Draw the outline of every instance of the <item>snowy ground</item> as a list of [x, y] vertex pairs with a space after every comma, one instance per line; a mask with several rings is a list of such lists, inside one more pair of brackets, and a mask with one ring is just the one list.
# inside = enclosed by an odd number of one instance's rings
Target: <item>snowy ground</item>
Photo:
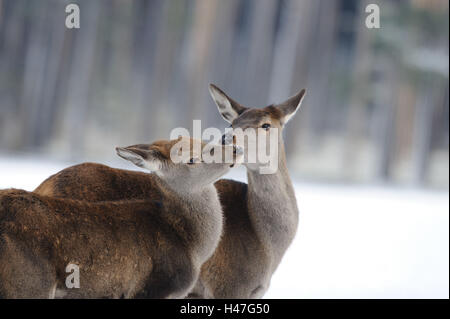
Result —
[[[271, 286], [265, 297], [270, 298], [449, 298], [449, 193], [380, 187], [325, 185], [295, 183], [296, 192], [300, 210], [300, 222], [297, 236], [272, 279]], [[32, 190], [45, 178], [69, 164], [21, 157], [19, 159], [0, 155], [0, 188], [14, 187]], [[242, 170], [233, 175], [238, 179], [243, 179]], [[131, 170], [131, 166], [118, 164]]]

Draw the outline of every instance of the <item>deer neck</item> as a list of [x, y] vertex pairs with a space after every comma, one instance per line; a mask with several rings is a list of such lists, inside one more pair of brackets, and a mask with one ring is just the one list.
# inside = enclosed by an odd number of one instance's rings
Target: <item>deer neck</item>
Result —
[[295, 235], [298, 222], [298, 211], [294, 189], [287, 168], [286, 159], [283, 140], [280, 137], [278, 149], [278, 170], [273, 174], [260, 174], [258, 170], [247, 170], [248, 182], [248, 201], [249, 213], [255, 232], [265, 247], [270, 252], [274, 269], [278, 265], [285, 251], [289, 246]]
[[170, 202], [169, 205], [173, 207], [170, 213], [178, 212], [186, 221], [186, 229], [180, 229], [179, 232], [185, 239], [185, 241], [189, 244], [192, 255], [199, 263], [203, 263], [211, 256], [218, 244], [222, 232], [223, 220], [222, 208], [215, 188], [212, 184], [194, 190], [188, 191], [184, 188], [180, 189], [176, 186], [170, 185], [163, 181], [161, 181]]

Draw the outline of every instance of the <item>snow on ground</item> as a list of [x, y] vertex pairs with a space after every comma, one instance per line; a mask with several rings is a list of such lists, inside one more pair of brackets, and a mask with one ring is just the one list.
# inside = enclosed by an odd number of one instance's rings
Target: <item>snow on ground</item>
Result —
[[[370, 186], [350, 186], [295, 183], [295, 187], [300, 211], [300, 221], [297, 235], [272, 279], [266, 298], [449, 298], [449, 191], [435, 192], [420, 190]], [[32, 190], [50, 175], [70, 164], [29, 158], [16, 158], [0, 156], [0, 189], [11, 187]], [[242, 180], [245, 176], [243, 169], [234, 172], [232, 177]], [[130, 170], [132, 166], [120, 165]]]
[[281, 264], [272, 278], [272, 283], [266, 298], [449, 298], [449, 192], [437, 194], [410, 190], [403, 190], [369, 187], [332, 187], [297, 184], [296, 191], [300, 212], [299, 228], [294, 242], [287, 252]]

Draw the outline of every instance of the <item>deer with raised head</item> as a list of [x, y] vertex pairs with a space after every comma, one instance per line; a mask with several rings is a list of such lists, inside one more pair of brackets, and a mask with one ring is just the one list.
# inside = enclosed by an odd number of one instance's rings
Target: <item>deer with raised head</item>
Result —
[[[235, 128], [279, 128], [278, 153], [278, 171], [269, 175], [259, 175], [258, 163], [247, 163], [249, 184], [225, 179], [220, 180], [215, 183], [224, 215], [224, 226], [221, 239], [213, 256], [203, 265], [199, 279], [189, 297], [210, 298], [261, 298], [269, 285], [270, 279], [296, 232], [298, 220], [298, 212], [295, 196], [286, 166], [286, 160], [281, 132], [285, 124], [292, 118], [299, 108], [305, 93], [305, 89], [282, 103], [262, 108], [246, 108], [230, 98], [218, 88], [211, 84], [210, 92], [222, 116]], [[157, 193], [155, 175], [116, 169], [93, 163], [85, 163], [62, 170], [42, 183], [34, 192], [52, 196], [98, 201], [116, 199], [143, 198], [149, 193]]]
[[[213, 256], [203, 265], [200, 277], [190, 296], [194, 297], [237, 298], [258, 298], [263, 296], [270, 284], [270, 280], [296, 233], [299, 215], [294, 191], [287, 167], [282, 131], [287, 122], [293, 117], [300, 107], [305, 94], [303, 90], [282, 103], [261, 108], [252, 108], [243, 106], [228, 96], [216, 86], [211, 84], [210, 93], [215, 102], [222, 117], [231, 124], [232, 131], [223, 136], [222, 143], [233, 142], [233, 131], [237, 129], [253, 129], [256, 133], [256, 141], [262, 133], [267, 140], [275, 133], [278, 152], [272, 155], [277, 163], [277, 170], [270, 174], [261, 174], [261, 168], [266, 167], [268, 163], [261, 163], [257, 160], [252, 163], [248, 161], [251, 145], [245, 144], [245, 159], [243, 163], [247, 167], [248, 187], [236, 182], [221, 180], [214, 184], [218, 190], [226, 221], [222, 238]], [[239, 192], [241, 194], [239, 203], [234, 199]]]
[[[95, 203], [62, 198], [56, 198], [15, 189], [0, 191], [0, 298], [51, 298], [55, 297], [76, 298], [128, 298], [133, 297], [178, 298], [186, 296], [196, 282], [201, 266], [213, 253], [219, 241], [223, 223], [221, 206], [213, 183], [228, 171], [235, 164], [225, 163], [205, 163], [202, 158], [206, 151], [209, 155], [218, 148], [193, 147], [195, 141], [185, 138], [170, 141], [161, 141], [148, 145], [137, 145], [117, 149], [117, 154], [140, 167], [154, 171], [154, 186], [158, 191], [149, 192], [143, 199], [136, 199]], [[70, 263], [79, 266], [80, 288], [66, 288], [66, 268]], [[171, 159], [170, 152], [174, 146], [188, 148], [189, 161], [175, 162]], [[235, 149], [234, 161], [242, 156]]]

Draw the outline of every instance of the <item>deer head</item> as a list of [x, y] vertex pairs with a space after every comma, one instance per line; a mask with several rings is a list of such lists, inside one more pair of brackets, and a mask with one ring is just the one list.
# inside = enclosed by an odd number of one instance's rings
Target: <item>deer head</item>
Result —
[[[177, 188], [185, 186], [187, 192], [195, 191], [210, 185], [230, 170], [243, 156], [243, 152], [239, 147], [228, 145], [215, 145], [207, 144], [201, 141], [185, 137], [181, 137], [173, 140], [163, 140], [155, 142], [151, 144], [141, 144], [124, 147], [117, 147], [116, 150], [118, 155], [123, 158], [130, 161], [139, 167], [146, 169], [155, 173], [172, 187]], [[213, 154], [218, 151], [225, 156], [226, 152], [230, 152], [233, 154], [231, 163], [223, 160], [216, 162], [206, 161], [205, 158], [210, 159]]]
[[[220, 113], [225, 120], [230, 123], [231, 128], [222, 136], [222, 144], [226, 145], [232, 143], [244, 147], [245, 151], [245, 159], [244, 164], [251, 170], [259, 169], [262, 164], [266, 165], [266, 163], [261, 163], [260, 156], [253, 156], [256, 161], [251, 162], [252, 154], [249, 152], [255, 152], [259, 155], [261, 146], [262, 145], [266, 147], [262, 151], [269, 152], [270, 139], [276, 139], [278, 146], [282, 146], [282, 131], [286, 124], [296, 113], [299, 109], [307, 90], [303, 89], [298, 93], [281, 103], [272, 105], [262, 108], [257, 108], [245, 107], [228, 96], [220, 89], [216, 86], [210, 83], [209, 90], [211, 95], [217, 106]], [[245, 135], [240, 141], [236, 141], [236, 137], [241, 131]], [[278, 152], [274, 155], [277, 156], [276, 160], [278, 160]], [[266, 140], [264, 144], [258, 142]]]

